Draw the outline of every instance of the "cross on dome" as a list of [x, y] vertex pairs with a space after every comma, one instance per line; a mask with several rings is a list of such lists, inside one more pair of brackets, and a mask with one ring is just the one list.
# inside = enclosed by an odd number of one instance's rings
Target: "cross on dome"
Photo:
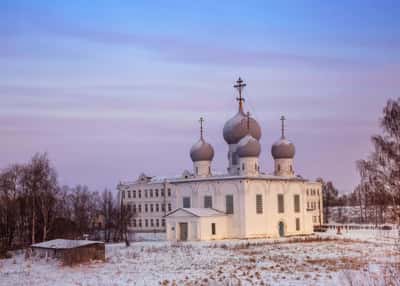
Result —
[[239, 103], [239, 111], [243, 111], [243, 103], [245, 100], [243, 96], [242, 98], [242, 92], [244, 88], [247, 84], [239, 77], [236, 83], [233, 87], [237, 89], [239, 94], [239, 95], [236, 99]]

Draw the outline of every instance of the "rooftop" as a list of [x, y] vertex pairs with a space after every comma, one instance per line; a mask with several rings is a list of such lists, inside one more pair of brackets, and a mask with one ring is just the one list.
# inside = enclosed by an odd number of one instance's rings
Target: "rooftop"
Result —
[[98, 241], [82, 240], [78, 240], [58, 239], [53, 239], [55, 240], [51, 240], [39, 243], [34, 244], [30, 245], [35, 248], [42, 248], [61, 249], [70, 249], [99, 243], [103, 244], [103, 242]]

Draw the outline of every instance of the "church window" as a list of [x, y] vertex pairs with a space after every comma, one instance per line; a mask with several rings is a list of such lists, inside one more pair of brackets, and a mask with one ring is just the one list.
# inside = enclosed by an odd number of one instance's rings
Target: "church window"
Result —
[[183, 208], [188, 208], [192, 207], [190, 206], [191, 202], [190, 201], [190, 197], [183, 197]]
[[300, 218], [296, 218], [296, 231], [300, 231]]
[[145, 212], [148, 212], [148, 206], [149, 205], [145, 204]]
[[138, 221], [138, 226], [141, 227], [142, 227], [142, 220], [140, 218]]
[[212, 208], [212, 196], [204, 196], [204, 208]]
[[199, 170], [197, 166], [196, 167], [196, 174], [199, 174]]
[[168, 211], [171, 211], [172, 210], [171, 203], [169, 203], [168, 206]]
[[128, 190], [128, 198], [131, 198], [131, 191]]
[[245, 165], [246, 164], [242, 163], [242, 170], [245, 170]]
[[145, 219], [145, 227], [148, 227], [148, 219]]
[[263, 207], [262, 196], [261, 194], [257, 194], [256, 197], [256, 213], [258, 214], [262, 214], [263, 212]]
[[161, 223], [162, 221], [162, 227], [165, 227], [165, 219], [162, 219]]
[[153, 212], [154, 210], [153, 204], [150, 204], [150, 212]]
[[226, 195], [225, 200], [226, 198], [226, 213], [229, 214], [233, 214], [234, 212], [234, 199], [233, 195]]
[[211, 167], [209, 165], [208, 170], [208, 174], [211, 174]]
[[155, 204], [156, 210], [156, 212], [159, 212], [159, 204]]
[[211, 223], [211, 231], [212, 235], [215, 235], [216, 233], [216, 224], [215, 223]]
[[153, 190], [151, 188], [149, 191], [150, 197], [153, 197]]
[[255, 170], [256, 172], [258, 168], [256, 162], [255, 165]]
[[141, 198], [141, 190], [139, 190], [138, 193], [138, 198]]
[[238, 153], [234, 152], [232, 154], [232, 163], [233, 165], [237, 165], [237, 160], [238, 162], [237, 158], [237, 154]]
[[284, 213], [284, 198], [283, 194], [278, 194], [278, 213]]
[[279, 172], [281, 169], [281, 167], [279, 163], [277, 169]]
[[307, 196], [309, 195], [309, 189], [306, 190]]
[[294, 211], [298, 213], [299, 211], [300, 213], [300, 196], [298, 195], [294, 195]]
[[159, 219], [156, 219], [156, 227], [159, 227]]
[[171, 190], [172, 189], [168, 188], [168, 195], [170, 198], [171, 194]]
[[320, 209], [320, 201], [318, 201], [318, 209]]
[[159, 195], [159, 193], [158, 189], [155, 189], [155, 196], [158, 197]]
[[124, 200], [125, 196], [125, 191], [122, 191], [122, 197]]

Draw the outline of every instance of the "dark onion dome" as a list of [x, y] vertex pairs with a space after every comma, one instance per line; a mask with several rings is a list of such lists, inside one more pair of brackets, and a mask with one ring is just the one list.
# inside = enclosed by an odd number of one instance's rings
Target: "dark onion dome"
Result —
[[295, 147], [293, 143], [288, 140], [284, 138], [282, 138], [273, 144], [271, 149], [271, 153], [274, 159], [293, 159], [295, 155]]
[[198, 142], [193, 145], [190, 151], [190, 155], [193, 162], [202, 161], [212, 161], [212, 160], [214, 156], [214, 150], [212, 146], [203, 139], [201, 138]]
[[259, 141], [250, 135], [248, 134], [239, 141], [237, 149], [237, 153], [240, 158], [251, 157], [259, 157], [259, 156], [261, 152], [261, 147]]
[[[227, 121], [224, 126], [223, 131], [223, 136], [225, 140], [228, 144], [236, 144], [244, 137], [249, 133], [247, 126], [247, 118], [243, 111], [240, 110], [235, 116]], [[254, 118], [250, 118], [250, 135], [258, 141], [261, 137], [261, 129], [258, 123]]]

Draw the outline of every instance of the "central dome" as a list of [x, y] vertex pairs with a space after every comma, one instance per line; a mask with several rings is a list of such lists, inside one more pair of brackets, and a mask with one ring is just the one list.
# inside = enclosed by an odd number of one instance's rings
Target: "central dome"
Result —
[[248, 130], [247, 125], [247, 118], [243, 111], [240, 110], [237, 114], [226, 122], [223, 129], [223, 136], [225, 140], [228, 144], [236, 144], [244, 137], [249, 133], [254, 138], [258, 141], [261, 137], [261, 129], [258, 123], [255, 119], [251, 118], [249, 123], [250, 127], [250, 130]]
[[259, 157], [261, 151], [261, 147], [259, 141], [257, 140], [249, 134], [248, 134], [240, 140], [238, 144], [237, 153], [240, 158], [251, 157]]

